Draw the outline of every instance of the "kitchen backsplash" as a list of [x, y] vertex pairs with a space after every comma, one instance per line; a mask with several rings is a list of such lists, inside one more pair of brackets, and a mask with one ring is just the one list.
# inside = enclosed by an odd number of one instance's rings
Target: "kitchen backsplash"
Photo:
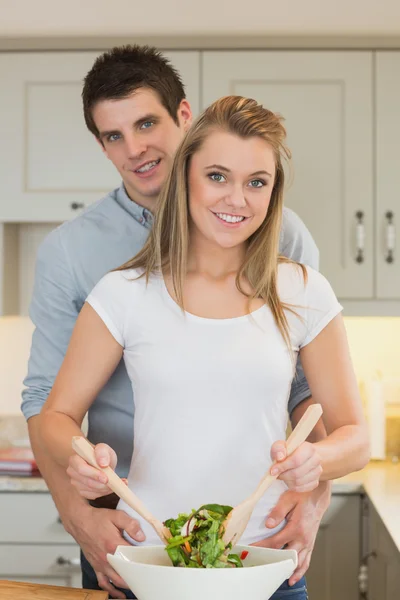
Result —
[[[397, 343], [400, 338], [400, 318], [372, 317], [345, 317], [345, 321], [352, 357], [358, 380], [362, 388], [364, 382], [372, 378], [378, 371], [385, 378], [394, 379], [399, 377], [400, 351]], [[28, 317], [2, 317], [0, 321], [0, 414], [15, 414], [19, 413], [22, 382], [26, 372], [33, 327]]]

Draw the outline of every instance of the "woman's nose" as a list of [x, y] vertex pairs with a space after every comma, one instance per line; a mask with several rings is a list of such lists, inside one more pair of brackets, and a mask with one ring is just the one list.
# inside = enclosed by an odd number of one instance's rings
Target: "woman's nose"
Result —
[[226, 203], [230, 206], [234, 207], [235, 208], [242, 208], [246, 206], [246, 200], [243, 192], [243, 188], [241, 186], [239, 187], [235, 187], [231, 192], [226, 198]]

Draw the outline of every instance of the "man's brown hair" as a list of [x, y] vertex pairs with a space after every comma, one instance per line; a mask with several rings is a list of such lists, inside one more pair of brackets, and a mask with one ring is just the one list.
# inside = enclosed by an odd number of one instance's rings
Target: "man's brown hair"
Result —
[[178, 72], [156, 47], [133, 45], [124, 45], [126, 46], [115, 47], [99, 56], [86, 76], [84, 80], [82, 96], [85, 122], [89, 130], [98, 138], [99, 132], [93, 119], [92, 113], [94, 107], [99, 101], [112, 99], [114, 100], [126, 98], [139, 88], [145, 88], [153, 90], [158, 94], [160, 101], [174, 121], [178, 124], [177, 112], [181, 102], [185, 97], [184, 85]]

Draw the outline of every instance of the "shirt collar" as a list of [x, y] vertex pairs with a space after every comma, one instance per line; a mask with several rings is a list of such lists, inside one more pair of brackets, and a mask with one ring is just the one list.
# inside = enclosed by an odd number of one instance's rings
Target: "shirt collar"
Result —
[[116, 194], [116, 198], [119, 204], [140, 224], [147, 229], [151, 229], [153, 224], [154, 218], [153, 214], [148, 209], [143, 207], [135, 202], [136, 201], [131, 200], [126, 191], [124, 184], [121, 184], [120, 188], [118, 188]]

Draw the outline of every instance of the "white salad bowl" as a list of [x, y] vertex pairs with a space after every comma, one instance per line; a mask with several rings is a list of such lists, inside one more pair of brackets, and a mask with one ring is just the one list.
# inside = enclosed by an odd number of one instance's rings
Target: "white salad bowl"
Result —
[[219, 569], [215, 568], [199, 569], [173, 567], [168, 555], [163, 546], [118, 546], [114, 554], [107, 554], [107, 559], [118, 574], [122, 577], [139, 600], [221, 600], [225, 598], [231, 600], [268, 600], [285, 580], [291, 576], [297, 565], [297, 553], [293, 550], [275, 550], [259, 547], [237, 545], [231, 552], [240, 555], [243, 550], [249, 551], [248, 555], [243, 561], [244, 568], [229, 568]]

